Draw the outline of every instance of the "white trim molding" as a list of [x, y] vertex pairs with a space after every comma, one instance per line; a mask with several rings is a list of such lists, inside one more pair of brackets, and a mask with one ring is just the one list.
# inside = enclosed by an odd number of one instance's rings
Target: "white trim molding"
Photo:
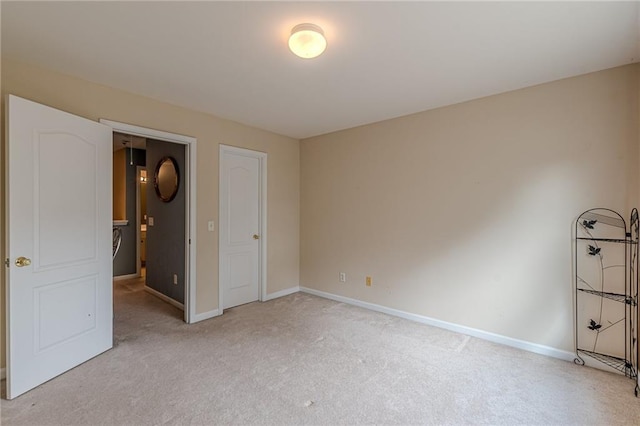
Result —
[[146, 138], [150, 138], [185, 145], [186, 159], [188, 170], [184, 177], [185, 184], [188, 189], [186, 200], [188, 212], [186, 216], [185, 231], [186, 244], [185, 255], [185, 293], [184, 322], [193, 323], [195, 318], [196, 290], [197, 286], [196, 279], [196, 213], [197, 209], [196, 172], [196, 165], [197, 139], [193, 137], [152, 129], [105, 119], [99, 119], [100, 123], [109, 126], [115, 131]]
[[268, 294], [264, 299], [263, 297], [263, 302], [275, 299], [299, 292], [300, 291], [300, 287], [298, 286], [297, 286], [285, 289], [272, 293]]
[[216, 310], [213, 310], [201, 313], [195, 315], [193, 323], [202, 321], [219, 316], [221, 314], [220, 313], [219, 309], [214, 309]]
[[188, 144], [195, 143], [196, 138], [163, 131], [120, 122], [104, 119], [100, 119], [99, 122], [112, 128], [119, 132], [141, 137], [146, 138], [151, 138], [175, 143]]
[[432, 326], [463, 334], [527, 351], [560, 359], [567, 361], [572, 361], [575, 357], [574, 353], [551, 347], [505, 336], [481, 330], [436, 319], [395, 309], [342, 296], [309, 288], [300, 286], [300, 291], [306, 293], [367, 309], [383, 313]]
[[144, 289], [145, 291], [162, 300], [178, 308], [179, 309], [184, 311], [184, 305], [181, 303], [152, 288], [146, 285], [145, 284]]

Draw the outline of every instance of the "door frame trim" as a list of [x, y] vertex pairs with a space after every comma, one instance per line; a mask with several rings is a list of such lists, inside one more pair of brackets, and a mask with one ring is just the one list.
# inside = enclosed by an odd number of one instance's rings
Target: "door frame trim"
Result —
[[185, 145], [188, 171], [185, 175], [186, 193], [187, 200], [186, 204], [185, 225], [185, 298], [184, 321], [188, 323], [196, 322], [196, 216], [197, 199], [196, 186], [196, 149], [197, 139], [193, 137], [157, 130], [120, 122], [100, 118], [99, 122], [111, 127], [113, 131]]
[[[259, 301], [267, 301], [267, 261], [266, 263], [267, 246], [267, 153], [249, 149], [220, 144], [219, 147], [219, 174], [218, 197], [219, 202], [218, 221], [218, 230], [224, 225], [221, 221], [223, 205], [221, 196], [222, 192], [222, 169], [223, 153], [229, 153], [238, 154], [258, 159], [259, 163], [259, 168], [258, 175], [260, 180], [259, 189], [259, 208], [260, 238], [258, 268]], [[218, 237], [218, 276], [219, 298], [218, 312], [221, 316], [224, 310], [223, 306], [223, 283], [221, 270], [222, 252], [221, 248], [222, 242]]]

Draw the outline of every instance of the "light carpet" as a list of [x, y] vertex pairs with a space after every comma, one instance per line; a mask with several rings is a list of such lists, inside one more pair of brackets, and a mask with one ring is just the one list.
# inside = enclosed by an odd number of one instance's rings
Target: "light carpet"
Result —
[[633, 381], [625, 377], [487, 342], [482, 340], [301, 293], [262, 303], [257, 302], [224, 311], [225, 315], [189, 326], [181, 321], [182, 312], [142, 290], [141, 280], [115, 283], [115, 348], [11, 401], [1, 400], [2, 425], [40, 425], [263, 424], [286, 425], [319, 424], [327, 425], [392, 424], [560, 424], [593, 425], [640, 424], [640, 400], [633, 396]]

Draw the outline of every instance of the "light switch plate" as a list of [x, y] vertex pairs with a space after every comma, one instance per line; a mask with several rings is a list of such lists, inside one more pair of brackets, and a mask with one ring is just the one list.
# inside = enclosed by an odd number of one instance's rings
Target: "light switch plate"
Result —
[[213, 232], [215, 228], [214, 227], [214, 221], [209, 221], [208, 224], [208, 231]]
[[154, 218], [152, 217], [148, 217], [147, 224], [149, 226], [154, 226]]

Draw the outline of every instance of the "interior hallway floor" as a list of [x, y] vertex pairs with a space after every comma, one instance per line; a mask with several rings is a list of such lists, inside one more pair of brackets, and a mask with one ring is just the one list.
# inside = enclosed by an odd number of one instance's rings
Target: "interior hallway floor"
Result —
[[142, 290], [142, 279], [115, 283], [115, 348], [11, 401], [1, 400], [2, 425], [126, 425], [171, 424], [350, 424], [557, 424], [594, 425], [637, 424], [640, 417], [640, 398], [634, 398], [633, 381], [625, 377], [487, 342], [482, 340], [301, 293], [262, 303], [257, 302], [224, 311], [225, 315], [189, 326], [182, 321], [182, 312]]

